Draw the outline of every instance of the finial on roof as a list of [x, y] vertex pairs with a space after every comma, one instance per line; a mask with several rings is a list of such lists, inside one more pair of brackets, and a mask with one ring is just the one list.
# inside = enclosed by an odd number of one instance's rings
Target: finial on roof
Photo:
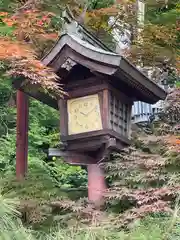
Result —
[[63, 32], [75, 35], [81, 35], [79, 34], [78, 23], [75, 19], [69, 7], [67, 6], [65, 10], [63, 11], [62, 15], [64, 22], [64, 27], [63, 25], [64, 30]]
[[69, 7], [70, 6], [66, 6], [66, 9], [62, 12], [62, 16], [66, 23], [73, 23], [71, 22], [75, 21], [75, 19], [72, 12], [71, 11]]
[[80, 24], [84, 25], [86, 13], [87, 13], [88, 5], [89, 4], [86, 4], [80, 16], [78, 17], [77, 22]]

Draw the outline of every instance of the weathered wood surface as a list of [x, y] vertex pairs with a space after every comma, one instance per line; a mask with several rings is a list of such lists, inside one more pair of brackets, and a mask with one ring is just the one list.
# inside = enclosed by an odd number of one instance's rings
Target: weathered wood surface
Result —
[[24, 177], [27, 172], [28, 158], [28, 123], [29, 109], [28, 96], [19, 90], [17, 92], [17, 120], [16, 127], [17, 131], [16, 144], [16, 175], [17, 179], [20, 179]]
[[[116, 88], [120, 88], [122, 81], [126, 86], [127, 88], [131, 89], [131, 96], [135, 95], [136, 99], [139, 100], [150, 103], [154, 103], [161, 99], [165, 99], [166, 95], [166, 92], [156, 84], [149, 79], [140, 71], [123, 57], [117, 54], [103, 50], [103, 49], [95, 47], [84, 41], [79, 37], [75, 35], [63, 34], [59, 40], [49, 53], [43, 60], [44, 64], [54, 67], [56, 71], [58, 67], [61, 68], [61, 63], [63, 59], [71, 58], [74, 62], [90, 69], [99, 73], [107, 75], [112, 77], [111, 84], [113, 85], [115, 80], [119, 82], [119, 87], [116, 84]], [[60, 55], [63, 54], [63, 57]]]
[[114, 148], [115, 149], [117, 147], [117, 143], [115, 138], [110, 138], [104, 143], [103, 143], [101, 147], [98, 151], [92, 152], [89, 151], [79, 152], [76, 150], [63, 150], [56, 148], [49, 148], [48, 151], [48, 156], [51, 157], [61, 157], [65, 160], [64, 161], [73, 165], [81, 165], [98, 164], [109, 159], [110, 154]]
[[60, 157], [64, 158], [65, 162], [66, 162], [73, 165], [82, 165], [95, 164], [96, 162], [96, 160], [88, 155], [88, 154], [79, 153], [74, 151], [63, 151], [59, 149], [51, 148], [48, 151], [48, 156], [51, 157]]

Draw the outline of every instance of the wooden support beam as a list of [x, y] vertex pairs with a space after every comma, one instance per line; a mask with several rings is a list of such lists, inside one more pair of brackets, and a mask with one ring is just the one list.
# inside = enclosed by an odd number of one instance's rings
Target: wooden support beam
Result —
[[103, 145], [95, 155], [94, 157], [89, 156], [85, 151], [85, 153], [81, 153], [73, 151], [62, 150], [54, 148], [50, 148], [48, 151], [48, 155], [51, 157], [55, 156], [58, 157], [63, 157], [65, 161], [66, 162], [73, 165], [83, 165], [87, 166], [88, 176], [88, 195], [89, 201], [93, 203], [98, 206], [99, 206], [104, 203], [103, 202], [103, 197], [104, 193], [106, 190], [106, 186], [104, 174], [102, 169], [101, 168], [99, 163], [105, 161], [109, 156], [111, 152], [116, 146], [116, 139], [114, 138], [109, 138], [106, 143], [107, 144], [103, 144]]
[[87, 170], [88, 168], [88, 198], [90, 202], [94, 203], [94, 204], [99, 206], [103, 204], [103, 196], [106, 190], [105, 176], [104, 175], [103, 171], [100, 166], [101, 165], [95, 164], [90, 164], [92, 165], [88, 165]]
[[97, 206], [99, 206], [104, 203], [103, 202], [103, 196], [106, 190], [106, 186], [105, 179], [103, 171], [103, 169], [101, 168], [99, 163], [106, 161], [109, 157], [111, 152], [116, 148], [117, 143], [115, 138], [111, 138], [106, 139], [106, 141], [101, 147], [98, 151], [91, 156], [86, 152], [82, 153], [82, 152], [71, 151], [67, 151], [65, 147], [64, 150], [53, 148], [48, 149], [48, 155], [51, 157], [55, 156], [58, 157], [63, 157], [65, 161], [66, 162], [72, 165], [83, 165], [87, 166], [88, 176], [88, 195], [89, 201], [93, 203]]
[[117, 143], [115, 138], [109, 138], [106, 143], [105, 145], [104, 143], [97, 153], [96, 158], [97, 159], [96, 163], [98, 163], [98, 164], [105, 161], [109, 159], [111, 153], [115, 148], [116, 150]]
[[63, 151], [59, 149], [54, 148], [50, 148], [48, 151], [48, 156], [51, 157], [63, 157], [65, 161], [66, 162], [72, 165], [87, 165], [95, 163], [95, 162], [94, 158], [93, 158], [88, 155], [84, 153], [80, 153], [73, 151]]
[[17, 102], [16, 100], [17, 108], [17, 130], [16, 149], [16, 173], [17, 179], [22, 179], [25, 175], [27, 171], [28, 148], [28, 118], [29, 114], [28, 97], [27, 95], [19, 90], [17, 92]]
[[[50, 95], [44, 93], [37, 90], [39, 87], [39, 85], [31, 85], [33, 86], [27, 85], [23, 86], [24, 79], [19, 79], [13, 82], [13, 86], [14, 88], [23, 92], [27, 95], [53, 108], [58, 110], [58, 104], [56, 98], [53, 98], [49, 96]], [[31, 91], [29, 90], [30, 88], [31, 90]]]

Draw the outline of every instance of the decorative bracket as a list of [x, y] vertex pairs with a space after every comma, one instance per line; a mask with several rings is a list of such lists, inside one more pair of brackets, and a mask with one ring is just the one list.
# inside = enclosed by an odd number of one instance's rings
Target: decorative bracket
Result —
[[48, 156], [51, 157], [63, 157], [65, 161], [66, 162], [73, 165], [82, 165], [99, 164], [109, 158], [110, 154], [112, 151], [116, 146], [116, 139], [114, 138], [109, 138], [105, 144], [103, 144], [101, 148], [96, 152], [91, 154], [91, 151], [90, 153], [86, 152], [80, 152], [64, 150], [59, 149], [55, 148], [49, 148], [48, 151]]
[[73, 165], [84, 165], [95, 164], [95, 159], [91, 157], [87, 154], [85, 153], [81, 153], [73, 151], [65, 151], [58, 149], [54, 148], [50, 148], [48, 151], [48, 156], [53, 157], [63, 157], [65, 161], [66, 162]]
[[65, 62], [61, 65], [61, 68], [63, 68], [67, 70], [68, 72], [76, 65], [78, 64], [70, 58], [67, 58]]
[[97, 154], [97, 158], [96, 156], [97, 162], [98, 164], [104, 161], [108, 160], [108, 157], [109, 159], [111, 153], [116, 147], [116, 139], [114, 138], [109, 138], [105, 144], [104, 143], [100, 150]]

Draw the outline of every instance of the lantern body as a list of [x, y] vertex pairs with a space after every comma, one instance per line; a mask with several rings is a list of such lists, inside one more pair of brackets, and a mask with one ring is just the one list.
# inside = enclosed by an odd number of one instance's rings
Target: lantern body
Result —
[[119, 151], [124, 147], [130, 145], [129, 133], [130, 131], [132, 100], [119, 90], [116, 89], [105, 79], [95, 77], [93, 78], [71, 82], [66, 85], [66, 90], [69, 96], [59, 100], [60, 118], [60, 123], [61, 141], [67, 146], [67, 150], [83, 152], [85, 151], [92, 152], [96, 152], [110, 138], [116, 139], [116, 146], [114, 146], [114, 150]]

